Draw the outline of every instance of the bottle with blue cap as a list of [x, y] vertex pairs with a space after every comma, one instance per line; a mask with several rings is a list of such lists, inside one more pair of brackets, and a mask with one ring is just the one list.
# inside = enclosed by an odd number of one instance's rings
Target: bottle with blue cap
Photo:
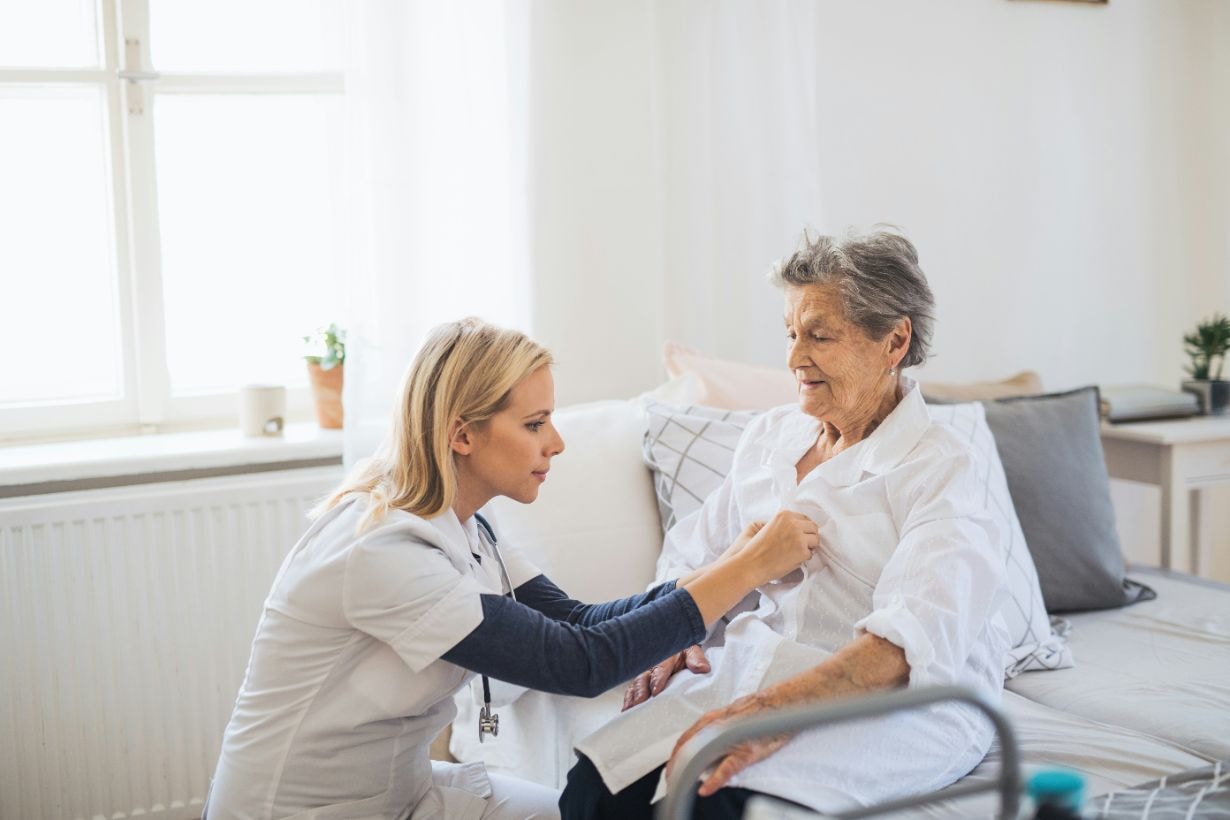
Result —
[[1038, 820], [1080, 820], [1084, 801], [1085, 781], [1081, 775], [1072, 771], [1060, 769], [1048, 769], [1036, 773], [1027, 781], [1027, 793], [1034, 809], [1033, 819]]

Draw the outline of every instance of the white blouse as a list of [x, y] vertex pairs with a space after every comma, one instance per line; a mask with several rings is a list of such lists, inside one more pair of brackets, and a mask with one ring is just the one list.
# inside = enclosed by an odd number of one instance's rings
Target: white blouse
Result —
[[[909, 381], [902, 401], [872, 435], [816, 467], [796, 484], [796, 464], [819, 437], [820, 423], [792, 405], [771, 410], [751, 423], [737, 446], [729, 476], [697, 512], [681, 521], [667, 535], [658, 569], [659, 580], [678, 576], [714, 560], [751, 521], [765, 521], [784, 508], [807, 514], [820, 526], [821, 549], [802, 569], [761, 589], [757, 608], [739, 613], [706, 647], [712, 670], [709, 674], [677, 673], [664, 693], [627, 712], [578, 744], [578, 750], [592, 760], [613, 792], [622, 789], [666, 761], [679, 735], [704, 713], [811, 668], [863, 632], [878, 635], [903, 648], [910, 669], [909, 686], [962, 683], [997, 703], [1003, 686], [1003, 655], [1011, 642], [1001, 614], [1006, 537], [986, 513], [987, 500], [972, 450], [951, 432], [931, 422], [918, 387]], [[825, 812], [940, 788], [962, 777], [982, 759], [994, 734], [981, 715], [966, 705], [952, 703], [865, 721], [818, 728], [800, 734], [772, 756], [738, 774], [729, 784], [786, 798]]]
[[[461, 766], [431, 763], [428, 744], [456, 715], [451, 697], [473, 674], [439, 658], [482, 622], [481, 594], [507, 592], [494, 557], [478, 562], [472, 553], [492, 556], [492, 547], [480, 538], [473, 517], [463, 527], [451, 510], [429, 521], [397, 510], [357, 538], [356, 530], [367, 496], [346, 500], [317, 520], [286, 557], [265, 603], [245, 677], [223, 743], [207, 807], [208, 818], [331, 818], [480, 817], [491, 789], [482, 763]], [[502, 550], [513, 588], [540, 574], [516, 549]]]

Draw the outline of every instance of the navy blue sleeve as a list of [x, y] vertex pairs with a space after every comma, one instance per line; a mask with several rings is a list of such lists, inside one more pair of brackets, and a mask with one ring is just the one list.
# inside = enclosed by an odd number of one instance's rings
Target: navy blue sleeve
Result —
[[661, 598], [675, 590], [675, 580], [657, 586], [646, 592], [604, 603], [586, 604], [571, 598], [544, 575], [538, 575], [515, 589], [516, 600], [555, 620], [583, 626], [589, 626], [624, 614]]
[[558, 694], [593, 697], [629, 679], [662, 660], [704, 639], [706, 631], [700, 612], [690, 594], [680, 588], [627, 612], [586, 627], [553, 619], [528, 606], [499, 595], [480, 595], [484, 617], [481, 624], [441, 657], [445, 660], [466, 669], [528, 688]]

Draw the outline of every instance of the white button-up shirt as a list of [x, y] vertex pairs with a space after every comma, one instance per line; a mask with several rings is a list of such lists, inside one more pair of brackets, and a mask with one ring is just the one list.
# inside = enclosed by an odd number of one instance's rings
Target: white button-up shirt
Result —
[[[317, 520], [285, 559], [265, 604], [245, 676], [223, 744], [207, 808], [209, 820], [294, 817], [298, 820], [337, 818], [480, 818], [491, 790], [481, 763], [462, 766], [431, 763], [428, 744], [457, 713], [451, 697], [473, 674], [440, 658], [482, 622], [481, 594], [507, 592], [492, 545], [480, 537], [473, 517], [463, 525], [451, 510], [430, 520], [393, 510], [377, 526], [355, 536], [367, 496], [344, 501]], [[514, 588], [540, 573], [513, 548], [502, 552]]]
[[[669, 531], [659, 564], [659, 581], [712, 562], [750, 522], [769, 520], [781, 507], [804, 513], [819, 525], [821, 549], [798, 571], [761, 589], [758, 608], [736, 615], [725, 629], [724, 645], [707, 647], [712, 673], [677, 673], [665, 692], [622, 715], [577, 745], [591, 759], [612, 791], [619, 791], [666, 761], [679, 735], [704, 713], [812, 668], [863, 632], [878, 635], [903, 648], [910, 669], [909, 686], [962, 683], [998, 703], [1003, 681], [1003, 655], [1010, 642], [1001, 614], [1005, 538], [986, 513], [987, 500], [972, 451], [950, 431], [931, 423], [919, 389], [909, 381], [905, 397], [871, 436], [829, 459], [796, 482], [796, 464], [819, 437], [820, 423], [792, 405], [771, 410], [752, 422], [737, 445], [730, 474], [699, 510]], [[962, 704], [948, 703], [916, 711], [802, 732], [775, 754], [738, 774], [730, 784], [790, 799], [822, 812], [940, 788], [968, 772], [984, 757], [993, 733], [979, 713]]]

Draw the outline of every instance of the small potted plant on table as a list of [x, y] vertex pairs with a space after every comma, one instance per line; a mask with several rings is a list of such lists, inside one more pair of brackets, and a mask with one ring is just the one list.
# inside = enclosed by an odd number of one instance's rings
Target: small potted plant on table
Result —
[[1191, 361], [1186, 369], [1191, 378], [1183, 382], [1183, 389], [1200, 397], [1203, 413], [1213, 415], [1224, 415], [1230, 400], [1230, 381], [1221, 379], [1226, 355], [1230, 348], [1230, 318], [1223, 314], [1215, 314], [1212, 318], [1199, 323], [1193, 332], [1184, 336], [1185, 350]]
[[326, 328], [320, 329], [313, 334], [303, 337], [309, 348], [309, 353], [305, 355], [318, 423], [321, 428], [340, 429], [343, 425], [343, 413], [342, 396], [345, 354], [345, 331], [333, 323]]

